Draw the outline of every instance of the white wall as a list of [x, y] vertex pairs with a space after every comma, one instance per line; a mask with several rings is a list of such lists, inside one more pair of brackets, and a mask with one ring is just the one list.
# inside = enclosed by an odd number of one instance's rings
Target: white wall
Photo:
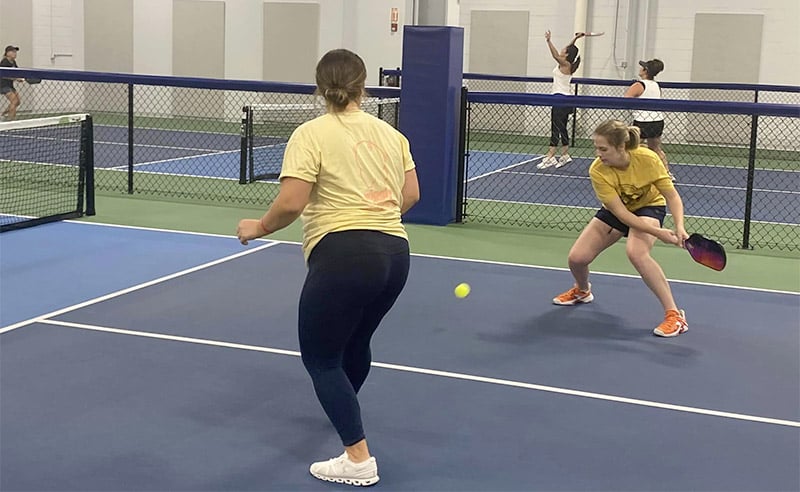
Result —
[[[800, 64], [793, 62], [800, 59], [800, 44], [796, 36], [800, 14], [800, 2], [796, 0], [763, 0], [756, 2], [749, 0], [590, 0], [587, 15], [588, 26], [591, 30], [606, 31], [605, 37], [588, 39], [578, 44], [583, 58], [584, 77], [629, 79], [635, 72], [635, 65], [639, 59], [657, 57], [665, 61], [666, 68], [660, 79], [672, 81], [690, 81], [694, 18], [696, 13], [718, 12], [723, 13], [763, 13], [765, 23], [762, 47], [760, 83], [800, 85]], [[530, 10], [530, 50], [527, 76], [549, 76], [553, 63], [542, 36], [546, 29], [552, 30], [554, 43], [560, 47], [569, 41], [573, 32], [574, 2], [566, 1], [543, 2], [539, 0], [460, 0], [460, 24], [465, 28], [466, 46], [469, 46], [469, 22], [471, 10]], [[639, 32], [629, 32], [627, 18], [629, 9], [633, 16], [637, 9], [645, 9], [649, 5], [646, 23], [635, 19], [631, 26]], [[465, 67], [468, 72], [469, 53], [465, 50]], [[629, 66], [626, 70], [618, 66], [623, 62]], [[617, 19], [616, 43], [614, 28]]]
[[[352, 45], [345, 47], [354, 51], [360, 55], [366, 64], [368, 73], [367, 85], [377, 85], [379, 67], [395, 68], [401, 65], [402, 57], [402, 44], [403, 24], [411, 22], [413, 14], [410, 3], [399, 0], [350, 0], [355, 9], [350, 18], [345, 20], [345, 29], [353, 33]], [[390, 30], [391, 7], [399, 8], [399, 22], [398, 31], [393, 33]]]
[[[741, 0], [674, 0], [669, 2], [657, 2], [657, 7], [653, 14], [656, 18], [656, 35], [652, 51], [670, 60], [670, 72], [668, 80], [690, 81], [693, 37], [692, 33], [695, 13], [760, 13], [764, 15], [763, 35], [761, 56], [760, 83], [800, 85], [800, 66], [797, 62], [800, 57], [800, 42], [796, 36], [800, 22], [800, 0], [763, 0], [756, 2]], [[729, 35], [736, 36], [736, 32]]]
[[[699, 12], [727, 12], [762, 13], [765, 19], [760, 83], [800, 85], [800, 43], [796, 38], [797, 23], [800, 18], [800, 2], [795, 0], [670, 0], [590, 0], [587, 16], [589, 29], [606, 31], [606, 36], [587, 40], [580, 45], [585, 77], [629, 79], [634, 71], [618, 67], [623, 60], [633, 68], [640, 57], [658, 57], [665, 61], [666, 69], [660, 79], [674, 81], [690, 81], [694, 15]], [[394, 68], [402, 63], [402, 24], [412, 21], [413, 0], [276, 0], [274, 1], [319, 3], [321, 8], [320, 55], [330, 49], [344, 47], [358, 52], [368, 65], [368, 84], [377, 84], [377, 71], [380, 66]], [[530, 10], [530, 43], [527, 75], [548, 76], [554, 67], [542, 35], [546, 29], [551, 29], [556, 46], [563, 46], [572, 36], [575, 7], [572, 1], [510, 0], [447, 0], [448, 23], [465, 27], [465, 68], [468, 72], [469, 22], [471, 10]], [[33, 67], [83, 69], [83, 0], [33, 0]], [[227, 78], [258, 79], [261, 73], [261, 0], [226, 0], [226, 54], [225, 69]], [[171, 74], [171, 0], [134, 0], [134, 70], [138, 73]], [[628, 32], [626, 19], [630, 3], [649, 4], [648, 22], [636, 22], [633, 26], [638, 32]], [[401, 25], [397, 34], [389, 31], [390, 10], [393, 6], [399, 8]], [[616, 44], [614, 40], [614, 21], [618, 7], [619, 12]], [[53, 53], [73, 55], [50, 59]]]
[[[75, 33], [79, 31], [82, 41], [83, 33], [82, 21], [83, 13], [83, 0], [32, 0], [32, 35], [33, 40], [31, 64], [33, 68], [61, 69], [78, 68], [83, 68], [82, 43], [76, 44]], [[80, 26], [74, 25], [79, 15]], [[53, 59], [53, 54], [71, 56], [58, 56]], [[76, 56], [76, 51], [80, 51], [80, 55]]]

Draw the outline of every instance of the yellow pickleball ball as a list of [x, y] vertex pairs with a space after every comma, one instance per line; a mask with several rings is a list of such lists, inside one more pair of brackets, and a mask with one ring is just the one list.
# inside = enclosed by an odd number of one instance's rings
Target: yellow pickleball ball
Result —
[[471, 290], [470, 284], [464, 283], [460, 283], [455, 287], [454, 291], [454, 295], [458, 298], [464, 298], [468, 296]]

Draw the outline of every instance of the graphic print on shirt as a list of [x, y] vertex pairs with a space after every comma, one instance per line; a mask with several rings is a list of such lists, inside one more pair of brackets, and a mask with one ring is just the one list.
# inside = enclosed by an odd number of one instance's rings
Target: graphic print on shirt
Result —
[[637, 202], [640, 199], [649, 191], [650, 185], [642, 188], [638, 188], [630, 184], [620, 184], [620, 198], [623, 203], [627, 206]]
[[[390, 157], [386, 151], [374, 142], [366, 140], [361, 140], [356, 143], [353, 149], [355, 159], [361, 178], [364, 196], [371, 202], [381, 208], [391, 208], [397, 206], [397, 201], [388, 185], [393, 180], [391, 170], [392, 162]], [[383, 165], [376, 167], [367, 164], [381, 162]]]

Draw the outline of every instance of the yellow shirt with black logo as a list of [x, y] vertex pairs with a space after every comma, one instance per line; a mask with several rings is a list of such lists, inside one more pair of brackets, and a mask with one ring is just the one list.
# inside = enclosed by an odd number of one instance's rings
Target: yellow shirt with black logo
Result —
[[387, 123], [363, 111], [351, 111], [320, 116], [299, 126], [290, 137], [285, 151], [280, 178], [291, 177], [314, 183], [309, 202], [302, 213], [304, 255], [307, 261], [312, 250], [326, 234], [346, 230], [374, 230], [408, 239], [401, 220], [402, 190], [406, 172], [415, 168], [407, 138]]
[[647, 206], [657, 206], [666, 205], [666, 201], [660, 190], [667, 190], [675, 188], [662, 162], [656, 153], [645, 147], [640, 147], [629, 151], [631, 160], [629, 166], [625, 169], [619, 169], [606, 165], [597, 157], [591, 165], [589, 171], [591, 182], [597, 197], [604, 205], [612, 201], [618, 196], [629, 211], [634, 211]]

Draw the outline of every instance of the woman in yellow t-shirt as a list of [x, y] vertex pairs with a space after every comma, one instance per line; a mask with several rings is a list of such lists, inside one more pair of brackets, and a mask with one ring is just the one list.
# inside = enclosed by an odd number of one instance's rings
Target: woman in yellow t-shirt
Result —
[[[656, 296], [665, 310], [665, 320], [653, 330], [655, 335], [667, 337], [677, 336], [688, 329], [685, 313], [677, 308], [668, 282], [660, 266], [649, 254], [656, 240], [683, 247], [688, 235], [684, 228], [683, 203], [659, 157], [651, 150], [640, 146], [639, 127], [630, 127], [619, 121], [611, 120], [599, 125], [592, 136], [597, 156], [589, 170], [592, 186], [602, 206], [582, 232], [569, 252], [568, 264], [575, 281], [574, 287], [553, 299], [555, 305], [573, 305], [590, 302], [594, 299], [589, 281], [589, 264], [603, 251], [623, 237], [627, 237], [626, 250], [629, 259], [645, 283]], [[675, 231], [662, 227], [668, 205], [675, 224]]]
[[328, 113], [299, 126], [289, 139], [282, 164], [279, 194], [262, 219], [246, 219], [239, 222], [237, 234], [242, 243], [270, 234], [290, 224], [300, 216], [303, 222], [303, 249], [308, 271], [299, 301], [299, 338], [302, 360], [311, 378], [319, 401], [341, 438], [345, 452], [337, 458], [311, 464], [310, 473], [322, 480], [366, 486], [379, 481], [376, 459], [370, 455], [363, 428], [357, 394], [368, 374], [371, 362], [370, 341], [381, 320], [393, 305], [406, 283], [410, 262], [409, 247], [401, 216], [419, 200], [419, 186], [408, 140], [390, 125], [362, 111], [359, 106], [365, 94], [366, 69], [361, 57], [347, 50], [337, 49], [324, 54], [316, 68], [317, 93], [325, 99]]

